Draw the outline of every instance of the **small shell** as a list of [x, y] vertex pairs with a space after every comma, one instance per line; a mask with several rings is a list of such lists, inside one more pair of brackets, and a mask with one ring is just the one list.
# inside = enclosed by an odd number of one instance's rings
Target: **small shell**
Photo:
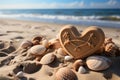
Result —
[[33, 45], [39, 45], [39, 43], [40, 45], [39, 40], [34, 40], [33, 42], [32, 40]]
[[101, 56], [91, 56], [87, 58], [86, 63], [89, 69], [96, 71], [104, 70], [110, 67], [111, 63], [112, 63], [111, 60], [105, 57]]
[[37, 36], [33, 38], [32, 41], [37, 40], [40, 42], [43, 38], [42, 36]]
[[60, 68], [56, 73], [55, 77], [56, 79], [54, 80], [77, 80], [77, 76], [76, 75], [72, 70], [67, 67], [62, 67], [64, 68]]
[[20, 46], [21, 48], [25, 49], [32, 46], [32, 42], [27, 40], [26, 40], [22, 42]]
[[55, 55], [53, 53], [49, 53], [45, 55], [41, 58], [41, 59], [40, 63], [43, 64], [49, 64], [53, 62], [55, 58]]
[[43, 55], [46, 49], [43, 45], [36, 45], [32, 47], [31, 46], [30, 52], [31, 54], [38, 55]]
[[57, 53], [63, 56], [67, 55], [67, 53], [65, 53], [65, 50], [64, 52], [62, 48], [58, 48]]
[[69, 61], [73, 59], [73, 57], [68, 55], [64, 57], [65, 62], [66, 61]]
[[17, 73], [16, 76], [19, 77], [24, 77], [24, 75], [23, 71], [21, 71]]
[[59, 39], [53, 39], [49, 40], [50, 47], [51, 46], [53, 46], [54, 49], [57, 49], [61, 47], [61, 45], [59, 41]]
[[73, 69], [76, 71], [78, 71], [79, 67], [84, 65], [83, 61], [80, 59], [81, 60], [76, 60], [73, 64]]
[[83, 74], [87, 72], [85, 68], [82, 66], [80, 66], [78, 70], [78, 73]]
[[41, 42], [41, 44], [47, 48], [49, 47], [48, 39], [47, 41], [46, 39]]
[[112, 43], [108, 43], [107, 45], [106, 43], [105, 50], [107, 53], [105, 53], [109, 56], [115, 57], [117, 52], [119, 48], [114, 44]]

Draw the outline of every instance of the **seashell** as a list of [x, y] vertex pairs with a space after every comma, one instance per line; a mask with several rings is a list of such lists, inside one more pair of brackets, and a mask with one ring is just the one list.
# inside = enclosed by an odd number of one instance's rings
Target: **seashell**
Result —
[[40, 45], [39, 40], [34, 40], [33, 42], [32, 40], [33, 45], [39, 45], [39, 43]]
[[53, 53], [49, 53], [45, 55], [41, 58], [41, 59], [40, 63], [43, 64], [49, 64], [53, 62], [55, 58], [55, 55]]
[[111, 60], [105, 57], [101, 56], [91, 56], [87, 58], [86, 63], [89, 69], [96, 71], [104, 70], [110, 67], [111, 63], [112, 63]]
[[54, 49], [57, 49], [61, 47], [61, 45], [59, 41], [59, 39], [51, 39], [50, 41], [49, 39], [49, 44], [51, 47], [52, 45]]
[[29, 74], [37, 72], [41, 67], [41, 64], [37, 62], [33, 61], [27, 61], [23, 63], [22, 62], [23, 67], [23, 71], [26, 73], [30, 73]]
[[41, 40], [42, 42], [43, 37], [41, 36], [37, 36], [33, 38], [32, 41], [37, 40], [40, 42]]
[[73, 63], [73, 69], [76, 71], [78, 71], [79, 67], [85, 65], [81, 59], [77, 60]]
[[46, 49], [43, 45], [36, 45], [32, 47], [31, 46], [30, 52], [31, 54], [38, 55], [43, 55]]
[[68, 55], [64, 57], [65, 62], [66, 61], [69, 61], [73, 59], [73, 57]]
[[41, 42], [41, 44], [47, 48], [49, 47], [48, 39], [47, 41], [46, 39]]
[[58, 48], [57, 53], [63, 56], [67, 55], [67, 53], [65, 53], [65, 52], [62, 48]]
[[78, 70], [78, 73], [83, 74], [87, 72], [85, 68], [82, 66], [80, 66]]
[[25, 49], [32, 46], [32, 42], [27, 40], [26, 40], [22, 42], [20, 46], [21, 48]]
[[72, 70], [67, 67], [62, 67], [64, 68], [61, 68], [56, 72], [55, 77], [56, 79], [54, 80], [77, 80], [77, 76], [76, 75]]
[[109, 56], [115, 57], [117, 52], [118, 52], [119, 48], [114, 44], [112, 43], [108, 43], [107, 45], [106, 43], [105, 50], [106, 54]]
[[17, 73], [16, 76], [19, 77], [24, 77], [24, 75], [23, 71], [21, 71]]

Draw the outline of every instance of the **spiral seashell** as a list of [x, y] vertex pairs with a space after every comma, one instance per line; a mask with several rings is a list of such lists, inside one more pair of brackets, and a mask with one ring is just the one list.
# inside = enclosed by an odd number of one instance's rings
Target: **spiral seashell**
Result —
[[87, 58], [86, 63], [89, 69], [96, 71], [99, 71], [104, 70], [110, 67], [111, 63], [112, 63], [111, 60], [105, 57], [101, 56], [91, 56]]
[[30, 48], [30, 53], [36, 55], [43, 55], [46, 49], [43, 45], [36, 45]]
[[62, 67], [64, 68], [61, 68], [56, 72], [55, 77], [56, 79], [54, 80], [77, 80], [77, 76], [76, 75], [72, 70], [67, 67]]
[[49, 44], [47, 39], [46, 39], [42, 41], [41, 44], [42, 45], [46, 47], [47, 49], [49, 46]]
[[87, 72], [85, 68], [82, 66], [81, 65], [78, 69], [78, 73], [83, 74]]
[[61, 47], [61, 45], [59, 41], [59, 39], [51, 39], [50, 41], [49, 39], [49, 44], [51, 47], [52, 45], [54, 49], [57, 49]]
[[76, 71], [78, 71], [79, 67], [84, 65], [83, 61], [80, 59], [78, 60], [76, 60], [73, 64], [73, 69]]
[[27, 40], [26, 40], [22, 42], [20, 46], [21, 48], [25, 49], [32, 46], [32, 42]]
[[53, 53], [49, 53], [45, 55], [41, 58], [40, 63], [43, 64], [49, 64], [53, 62], [55, 58], [55, 55]]

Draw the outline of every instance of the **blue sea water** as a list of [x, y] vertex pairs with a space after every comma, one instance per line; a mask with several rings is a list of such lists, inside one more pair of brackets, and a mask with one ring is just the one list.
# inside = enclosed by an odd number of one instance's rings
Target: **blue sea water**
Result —
[[2, 9], [4, 10], [0, 10], [0, 18], [8, 18], [24, 20], [36, 21], [45, 22], [59, 23], [68, 24], [74, 24], [91, 26], [92, 25], [106, 27], [119, 27], [120, 29], [120, 9]]

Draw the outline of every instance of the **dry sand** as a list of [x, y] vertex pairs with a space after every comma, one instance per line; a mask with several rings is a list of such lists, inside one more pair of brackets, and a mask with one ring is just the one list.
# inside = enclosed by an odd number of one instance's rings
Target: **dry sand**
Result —
[[[18, 48], [20, 44], [23, 40], [32, 40], [33, 37], [37, 35], [41, 35], [47, 38], [47, 39], [51, 39], [56, 37], [58, 35], [59, 31], [65, 24], [61, 24], [45, 23], [40, 22], [24, 21], [17, 20], [5, 19], [1, 19], [0, 22], [0, 53], [5, 52], [6, 54], [10, 54], [12, 51], [13, 50]], [[76, 72], [75, 72], [78, 78], [78, 80], [120, 80], [120, 58], [118, 57], [117, 57], [113, 59], [113, 63], [111, 67], [108, 69], [104, 71], [97, 72], [88, 70], [88, 73], [84, 74], [80, 74]], [[56, 71], [59, 66], [60, 68], [60, 64], [54, 63], [54, 67], [53, 65], [41, 65], [41, 69], [36, 72], [32, 74], [25, 73], [25, 77], [27, 78], [34, 78], [36, 80], [55, 80], [55, 76], [54, 76]], [[105, 33], [106, 37], [111, 37], [115, 43], [119, 46], [120, 46], [120, 28], [105, 28], [101, 27]], [[18, 61], [15, 63], [11, 65], [0, 65], [0, 76], [2, 76], [7, 77], [12, 79], [13, 78], [7, 75], [16, 67], [16, 66], [19, 61], [19, 57], [18, 56]], [[77, 30], [81, 31], [88, 26], [84, 27], [79, 25], [74, 25], [79, 29]], [[4, 57], [0, 57], [0, 63], [2, 59], [6, 57], [5, 55]], [[3, 48], [2, 43], [3, 41], [5, 45]], [[4, 50], [7, 49], [8, 49], [9, 46], [9, 50]], [[10, 46], [11, 44], [11, 48]], [[31, 79], [27, 79], [29, 80]]]

